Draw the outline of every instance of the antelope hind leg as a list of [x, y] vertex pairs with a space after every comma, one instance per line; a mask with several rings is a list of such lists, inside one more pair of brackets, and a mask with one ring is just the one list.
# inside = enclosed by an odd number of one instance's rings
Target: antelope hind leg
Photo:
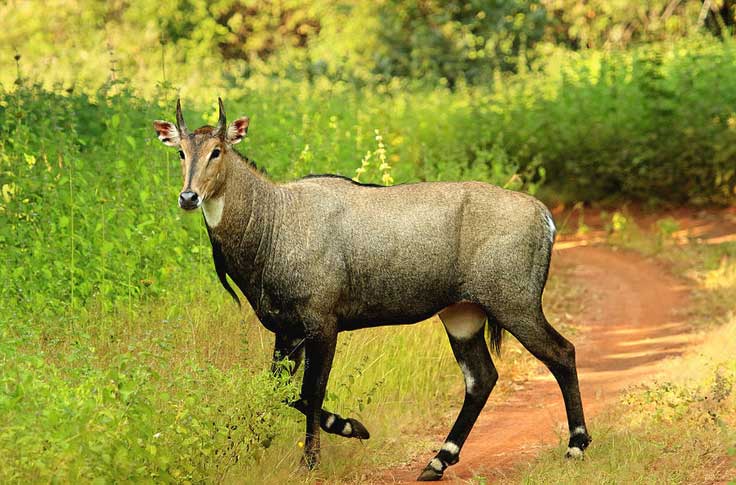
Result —
[[477, 305], [462, 303], [447, 308], [440, 313], [440, 318], [445, 326], [454, 355], [462, 371], [465, 382], [465, 399], [457, 419], [440, 450], [419, 475], [418, 481], [432, 481], [441, 480], [447, 467], [456, 464], [459, 460], [459, 453], [498, 379], [498, 374], [492, 361], [484, 335], [485, 324], [487, 317], [485, 312]]

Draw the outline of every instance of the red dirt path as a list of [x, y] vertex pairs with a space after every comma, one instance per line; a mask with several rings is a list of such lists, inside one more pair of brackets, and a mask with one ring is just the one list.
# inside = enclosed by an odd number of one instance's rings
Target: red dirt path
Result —
[[[658, 362], [665, 358], [682, 354], [689, 338], [687, 325], [678, 317], [687, 306], [687, 289], [661, 266], [634, 253], [599, 247], [568, 247], [554, 252], [552, 271], [566, 270], [572, 273], [575, 285], [584, 288], [584, 310], [576, 317], [582, 332], [571, 339], [576, 344], [578, 369], [587, 421], [607, 404], [614, 402], [624, 388], [640, 382], [655, 373]], [[485, 476], [490, 483], [510, 473], [515, 465], [531, 458], [542, 448], [557, 444], [562, 430], [565, 442], [567, 438], [565, 413], [559, 387], [545, 368], [525, 389], [502, 397], [491, 397], [460, 454], [460, 463], [447, 469], [443, 482], [469, 480], [478, 475]], [[410, 464], [384, 473], [381, 480], [385, 483], [411, 483], [434, 454], [429, 451]], [[595, 446], [595, 429], [591, 429], [594, 440], [591, 446]]]

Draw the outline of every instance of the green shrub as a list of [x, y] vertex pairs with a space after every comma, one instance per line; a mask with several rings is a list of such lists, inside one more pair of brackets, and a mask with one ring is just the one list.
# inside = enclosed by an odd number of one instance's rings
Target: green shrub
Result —
[[3, 331], [0, 344], [0, 449], [5, 464], [0, 469], [0, 480], [27, 482], [121, 481], [200, 482], [223, 477], [234, 464], [251, 461], [281, 432], [288, 407], [280, 403], [295, 396], [295, 387], [265, 371], [254, 375], [239, 365], [224, 372], [212, 366], [202, 367], [190, 361], [176, 370], [174, 379], [164, 379], [154, 370], [169, 357], [166, 353], [152, 354], [141, 349], [115, 355], [107, 365], [99, 365], [94, 348], [82, 346], [67, 356], [63, 370], [54, 365], [41, 353], [28, 353], [10, 332]]

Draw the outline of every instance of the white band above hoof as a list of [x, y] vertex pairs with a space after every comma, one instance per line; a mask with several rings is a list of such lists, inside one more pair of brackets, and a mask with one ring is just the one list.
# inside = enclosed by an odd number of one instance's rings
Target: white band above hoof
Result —
[[566, 454], [566, 458], [578, 459], [582, 459], [584, 455], [583, 450], [577, 447], [569, 447], [567, 450]]

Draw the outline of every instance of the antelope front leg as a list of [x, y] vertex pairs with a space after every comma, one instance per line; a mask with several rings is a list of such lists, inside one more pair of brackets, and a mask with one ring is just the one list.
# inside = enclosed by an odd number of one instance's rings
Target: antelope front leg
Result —
[[320, 454], [320, 439], [321, 409], [332, 364], [335, 351], [337, 336], [336, 329], [318, 334], [313, 334], [308, 336], [305, 341], [305, 350], [306, 354], [305, 371], [302, 385], [301, 398], [305, 402], [306, 434], [303, 462], [308, 468], [313, 469], [319, 464]]
[[271, 370], [272, 374], [277, 375], [281, 368], [280, 363], [285, 360], [291, 364], [288, 369], [292, 378], [301, 364], [304, 356], [304, 339], [292, 338], [280, 334], [276, 334], [275, 339]]
[[[273, 356], [272, 371], [275, 375], [282, 367], [278, 364], [283, 360], [290, 361], [289, 372], [292, 378], [303, 361], [305, 339], [291, 338], [276, 333]], [[345, 418], [335, 413], [322, 409], [320, 413], [320, 426], [325, 432], [349, 438], [370, 439], [370, 433], [361, 422], [353, 418]], [[307, 410], [307, 402], [300, 399], [288, 404], [306, 416]]]

